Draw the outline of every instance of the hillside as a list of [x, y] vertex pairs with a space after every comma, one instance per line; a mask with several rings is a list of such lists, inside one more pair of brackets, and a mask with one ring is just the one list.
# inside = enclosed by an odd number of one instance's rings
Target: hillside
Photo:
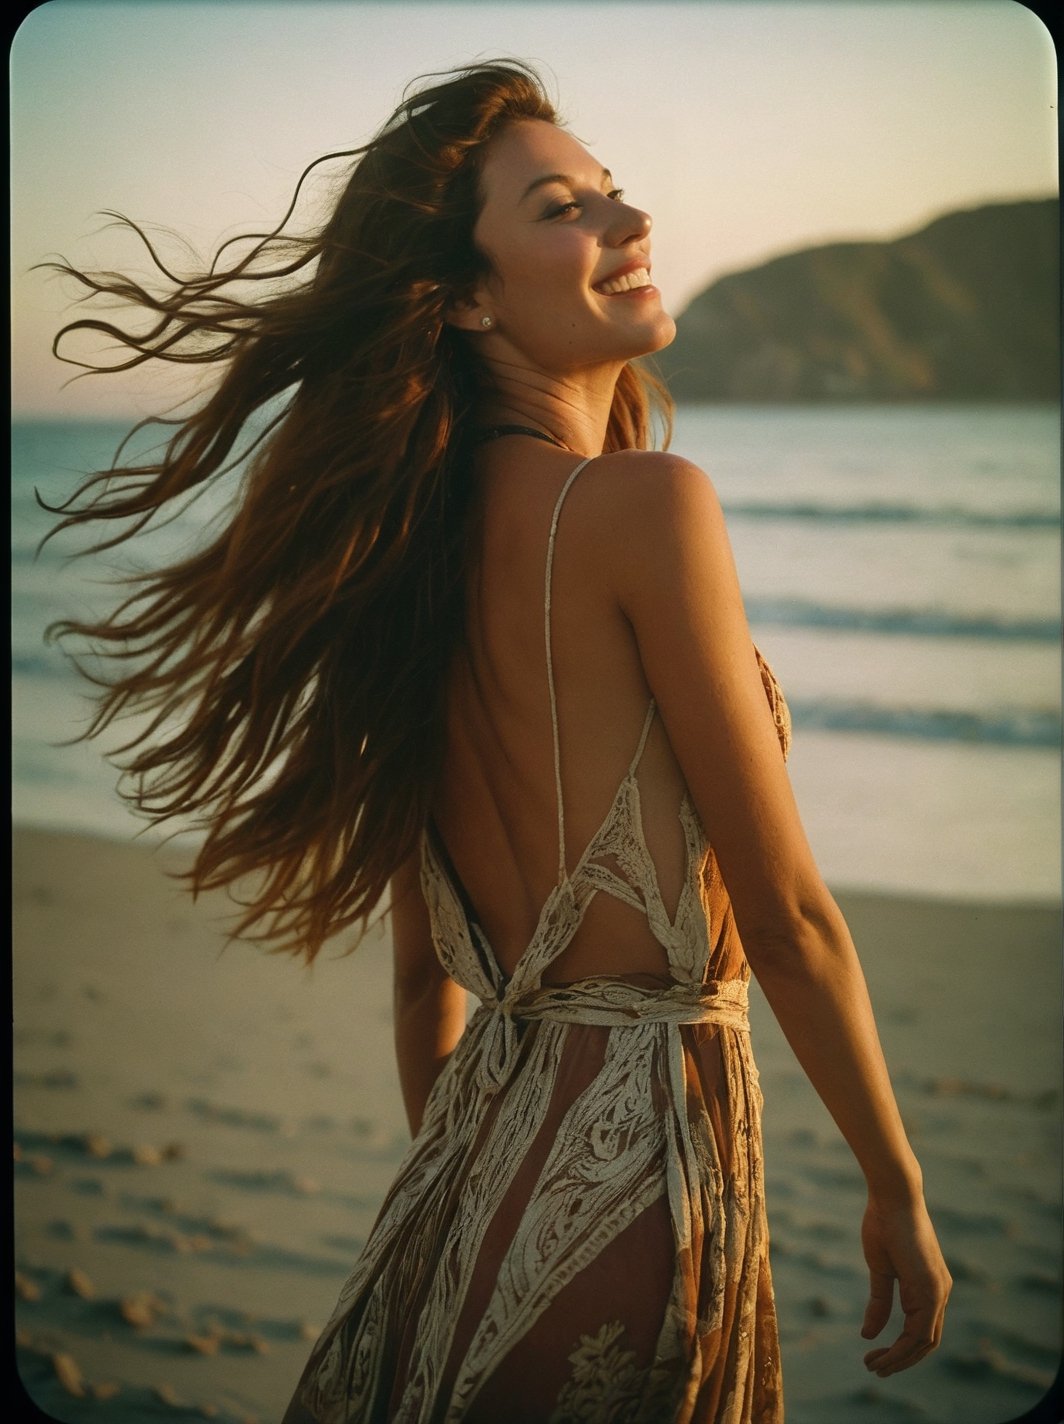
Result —
[[1059, 212], [1056, 198], [994, 204], [944, 215], [917, 232], [895, 240], [835, 243], [782, 255], [758, 267], [719, 278], [694, 299], [679, 318], [676, 342], [657, 359], [677, 400], [803, 401], [832, 400], [1056, 400], [1059, 395]]

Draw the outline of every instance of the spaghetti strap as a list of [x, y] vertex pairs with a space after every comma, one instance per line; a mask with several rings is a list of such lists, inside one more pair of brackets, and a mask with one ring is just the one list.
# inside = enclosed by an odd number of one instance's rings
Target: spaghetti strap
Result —
[[555, 539], [562, 505], [575, 479], [594, 457], [589, 457], [582, 460], [570, 473], [560, 493], [553, 512], [548, 541], [545, 576], [544, 613], [544, 627], [547, 674], [551, 716], [557, 816], [557, 829], [559, 850], [558, 885], [563, 884], [566, 878], [564, 816], [561, 776], [559, 730], [552, 656], [551, 625], [551, 586]]
[[649, 703], [642, 730], [635, 754], [630, 764], [628, 775], [633, 776], [637, 769], [645, 747], [656, 709], [656, 702], [652, 696]]
[[[556, 535], [562, 506], [570, 488], [579, 474], [594, 457], [589, 457], [578, 464], [569, 475], [560, 493], [554, 509], [549, 533], [545, 573], [544, 628], [547, 672], [551, 717], [557, 815], [558, 853], [558, 885], [562, 885], [568, 877], [565, 856], [564, 808], [561, 775], [559, 727], [552, 654], [551, 617], [552, 600], [551, 595], [553, 561]], [[628, 768], [629, 778], [635, 774], [642, 756], [656, 709], [655, 701], [651, 697], [635, 754]]]

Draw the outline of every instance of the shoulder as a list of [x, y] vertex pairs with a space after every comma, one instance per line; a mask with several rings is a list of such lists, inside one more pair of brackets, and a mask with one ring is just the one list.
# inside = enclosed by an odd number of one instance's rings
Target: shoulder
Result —
[[716, 546], [727, 546], [727, 537], [720, 502], [709, 475], [698, 464], [671, 452], [629, 450], [600, 456], [583, 471], [577, 485], [584, 484], [581, 498], [598, 531], [603, 554], [627, 562], [626, 556], [637, 553], [642, 564], [687, 553], [703, 557]]
[[593, 460], [582, 473], [579, 480], [587, 485], [589, 497], [608, 503], [621, 515], [654, 516], [720, 506], [715, 490], [707, 472], [690, 460], [672, 452], [628, 450], [602, 455]]

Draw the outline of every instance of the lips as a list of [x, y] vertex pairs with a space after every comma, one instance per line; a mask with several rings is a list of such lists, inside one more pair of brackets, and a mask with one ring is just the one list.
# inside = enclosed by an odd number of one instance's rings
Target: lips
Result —
[[632, 263], [598, 283], [594, 284], [592, 290], [599, 294], [608, 296], [619, 295], [651, 285], [649, 268], [643, 263]]

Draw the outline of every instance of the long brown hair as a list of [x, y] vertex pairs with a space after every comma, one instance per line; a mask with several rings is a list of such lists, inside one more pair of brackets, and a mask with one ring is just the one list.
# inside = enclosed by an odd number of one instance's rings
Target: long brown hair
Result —
[[[409, 95], [370, 144], [310, 164], [279, 227], [248, 239], [243, 257], [226, 242], [207, 271], [185, 278], [171, 273], [140, 226], [122, 218], [143, 242], [163, 281], [158, 291], [117, 273], [86, 273], [54, 263], [94, 294], [130, 304], [154, 319], [147, 333], [88, 317], [69, 322], [55, 339], [86, 329], [116, 339], [127, 354], [118, 370], [153, 360], [221, 366], [214, 393], [180, 422], [155, 462], [131, 461], [94, 474], [59, 508], [61, 529], [97, 521], [114, 522], [92, 550], [113, 547], [232, 469], [255, 424], [274, 409], [244, 466], [239, 501], [222, 531], [189, 558], [129, 579], [134, 588], [111, 615], [97, 621], [65, 620], [53, 632], [86, 640], [103, 661], [85, 673], [100, 689], [89, 737], [131, 712], [151, 715], [123, 748], [127, 800], [152, 821], [189, 823], [206, 833], [188, 876], [194, 892], [241, 881], [242, 912], [234, 931], [313, 958], [327, 937], [374, 911], [398, 865], [414, 850], [429, 813], [443, 748], [445, 672], [462, 630], [464, 576], [473, 503], [466, 439], [479, 376], [472, 344], [444, 321], [446, 310], [489, 266], [472, 242], [484, 145], [507, 123], [520, 119], [558, 120], [537, 75], [522, 63], [500, 60], [436, 77]], [[656, 380], [628, 365], [617, 384], [606, 448], [646, 447], [655, 410], [668, 422], [669, 400]], [[284, 233], [308, 172], [335, 157], [357, 160], [330, 217], [318, 233], [299, 238]]]

